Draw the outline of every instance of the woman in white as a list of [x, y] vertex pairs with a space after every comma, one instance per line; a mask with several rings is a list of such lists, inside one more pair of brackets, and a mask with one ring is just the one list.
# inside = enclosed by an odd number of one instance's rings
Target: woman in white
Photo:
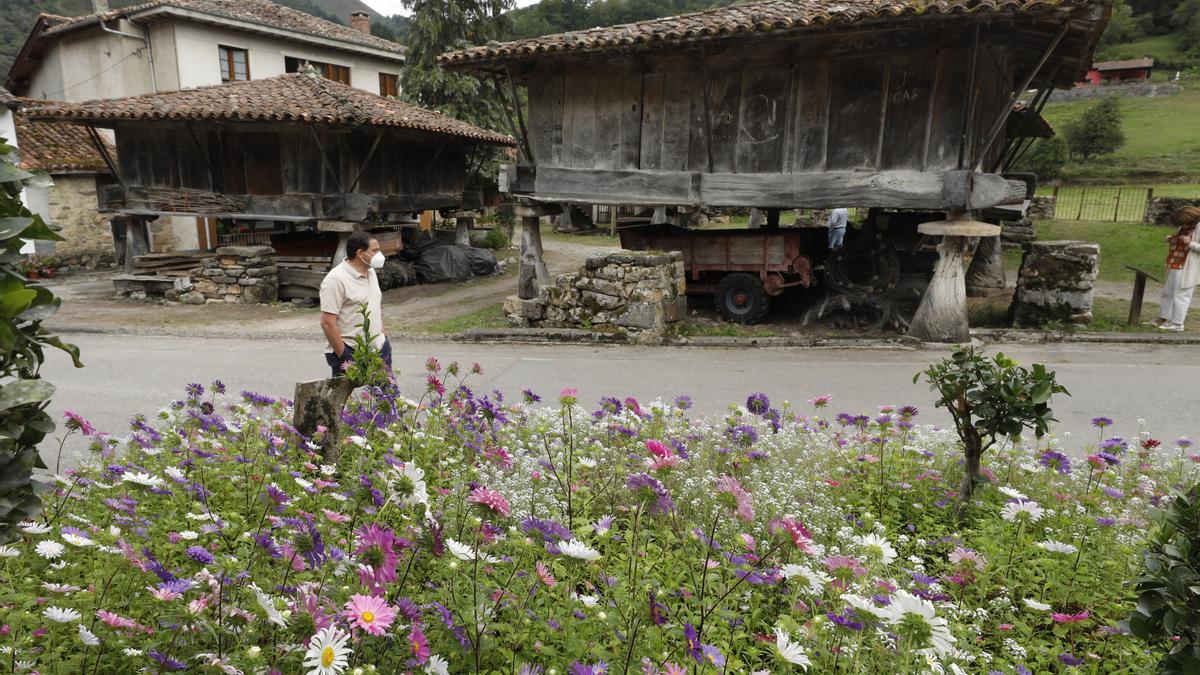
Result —
[[1184, 324], [1195, 287], [1200, 281], [1200, 243], [1197, 239], [1197, 225], [1200, 221], [1200, 208], [1193, 206], [1184, 206], [1172, 213], [1170, 220], [1178, 229], [1174, 235], [1167, 237], [1169, 248], [1166, 263], [1167, 270], [1160, 307], [1160, 316], [1153, 324], [1163, 331], [1180, 332], [1184, 330]]

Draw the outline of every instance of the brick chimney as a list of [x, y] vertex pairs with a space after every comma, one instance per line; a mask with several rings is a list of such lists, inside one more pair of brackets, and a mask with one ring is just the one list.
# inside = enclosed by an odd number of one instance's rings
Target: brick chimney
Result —
[[92, 0], [93, 13], [98, 14], [110, 12], [109, 2], [108, 0]]
[[[355, 30], [368, 34], [371, 32], [370, 23], [370, 14], [363, 12], [356, 12], [351, 15], [351, 27]], [[95, 2], [104, 1], [102, 0], [92, 0]]]

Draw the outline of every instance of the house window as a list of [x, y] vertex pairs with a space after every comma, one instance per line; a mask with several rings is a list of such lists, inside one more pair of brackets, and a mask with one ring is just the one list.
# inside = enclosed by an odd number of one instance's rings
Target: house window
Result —
[[399, 95], [399, 88], [398, 75], [385, 73], [379, 73], [379, 92], [381, 96], [389, 97], [395, 97]]
[[301, 58], [293, 57], [285, 57], [285, 71], [289, 73], [300, 72], [305, 64], [309, 64], [315, 69], [317, 73], [328, 79], [350, 85], [350, 68], [347, 66], [319, 62]]
[[221, 75], [222, 82], [250, 80], [248, 56], [247, 50], [223, 46], [219, 46], [219, 52]]

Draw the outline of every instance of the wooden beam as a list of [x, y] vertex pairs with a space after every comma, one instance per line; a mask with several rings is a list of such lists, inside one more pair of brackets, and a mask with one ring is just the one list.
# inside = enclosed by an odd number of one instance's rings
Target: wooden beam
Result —
[[747, 206], [763, 208], [826, 208], [840, 206], [927, 209], [936, 211], [984, 208], [1000, 204], [1019, 203], [1025, 198], [1024, 181], [1010, 181], [999, 175], [956, 171], [941, 173], [913, 171], [858, 172], [852, 171], [792, 174], [712, 173], [676, 171], [635, 171], [576, 169], [544, 166], [529, 169], [533, 179], [520, 185], [533, 187], [521, 193], [539, 200], [623, 205], [666, 206]]

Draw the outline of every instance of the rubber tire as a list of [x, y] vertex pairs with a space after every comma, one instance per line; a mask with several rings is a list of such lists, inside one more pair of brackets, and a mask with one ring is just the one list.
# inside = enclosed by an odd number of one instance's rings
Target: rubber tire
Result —
[[762, 319], [769, 312], [770, 302], [758, 277], [744, 273], [732, 273], [723, 276], [718, 285], [716, 296], [716, 307], [719, 314], [731, 323], [752, 324]]

